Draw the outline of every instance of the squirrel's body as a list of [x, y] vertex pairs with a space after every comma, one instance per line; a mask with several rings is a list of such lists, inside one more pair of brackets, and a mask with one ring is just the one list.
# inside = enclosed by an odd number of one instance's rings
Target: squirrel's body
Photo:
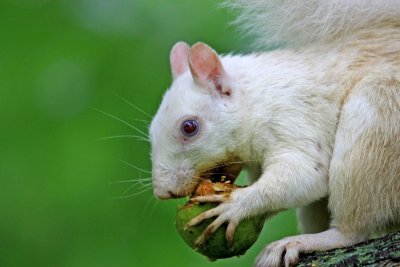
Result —
[[[349, 220], [361, 225], [360, 232], [379, 230], [385, 217], [389, 220], [400, 220], [400, 36], [400, 24], [394, 26], [362, 31], [337, 43], [331, 41], [323, 45], [312, 46], [295, 50], [281, 50], [246, 56], [230, 56], [222, 57], [222, 63], [234, 81], [235, 90], [241, 92], [236, 94], [239, 107], [235, 119], [240, 122], [242, 131], [234, 142], [236, 147], [240, 141], [240, 158], [245, 161], [257, 162], [261, 166], [273, 160], [274, 154], [280, 154], [282, 147], [291, 147], [302, 151], [303, 155], [299, 155], [299, 164], [304, 165], [307, 158], [311, 169], [315, 169], [315, 179], [312, 191], [302, 192], [298, 200], [287, 200], [296, 203], [295, 207], [301, 207], [327, 194], [331, 188], [340, 193], [345, 191], [343, 187], [357, 187], [359, 192], [353, 191], [348, 195], [340, 194], [330, 204], [333, 211], [338, 212], [344, 209], [335, 205], [354, 206], [349, 214], [350, 218], [342, 218], [344, 227], [353, 230]], [[347, 175], [339, 174], [344, 167], [348, 171], [355, 166], [339, 167], [335, 164], [351, 163], [357, 160], [368, 162], [368, 166], [360, 165], [350, 181], [344, 181]], [[391, 196], [397, 197], [397, 209], [391, 210], [392, 203], [382, 203], [379, 199], [389, 187], [392, 191]], [[353, 160], [349, 161], [342, 159], [344, 152], [342, 145], [354, 150]], [[275, 207], [271, 205], [270, 209], [293, 207], [292, 203], [280, 203]], [[304, 182], [303, 177], [299, 177], [299, 181], [289, 181], [297, 187]], [[268, 195], [283, 194], [276, 186]], [[289, 170], [296, 160], [295, 155], [292, 161], [286, 161]], [[387, 154], [376, 155], [384, 146]], [[371, 222], [370, 214], [376, 214], [375, 220]], [[387, 184], [388, 188], [381, 188], [380, 183]], [[372, 162], [370, 153], [377, 158]], [[286, 185], [281, 190], [290, 191]], [[364, 205], [370, 212], [362, 211]], [[258, 172], [253, 179], [258, 180]], [[303, 190], [310, 190], [305, 185]], [[385, 109], [387, 114], [380, 112]]]
[[[195, 224], [208, 217], [217, 217], [208, 230], [208, 234], [225, 222], [229, 223], [226, 239], [232, 239], [236, 225], [244, 218], [289, 208], [299, 208], [298, 217], [301, 230], [307, 234], [286, 238], [271, 245], [258, 257], [257, 266], [278, 266], [284, 253], [286, 265], [297, 262], [299, 252], [334, 248], [353, 244], [368, 239], [371, 234], [389, 229], [400, 223], [400, 1], [356, 1], [352, 4], [341, 0], [333, 1], [313, 1], [314, 11], [328, 10], [332, 16], [323, 21], [314, 14], [312, 22], [305, 20], [307, 7], [299, 7], [300, 21], [306, 21], [317, 33], [308, 33], [309, 37], [291, 41], [284, 32], [268, 44], [286, 43], [289, 47], [264, 53], [218, 57], [207, 45], [197, 44], [191, 48], [180, 42], [171, 53], [171, 63], [175, 82], [167, 93], [151, 127], [151, 137], [153, 149], [153, 182], [156, 195], [162, 198], [188, 195], [196, 185], [200, 174], [214, 165], [232, 158], [244, 164], [253, 183], [249, 187], [234, 191], [228, 198], [204, 197], [196, 200], [222, 202], [218, 207], [194, 220]], [[264, 19], [261, 6], [269, 4], [276, 5], [279, 1], [239, 1], [235, 4], [244, 9], [242, 17], [259, 14], [249, 21], [257, 26]], [[329, 11], [331, 2], [346, 10], [342, 18], [352, 18], [353, 25], [346, 25], [346, 19], [341, 21], [337, 10]], [[187, 121], [198, 125], [201, 131], [192, 136], [182, 132]], [[319, 23], [341, 22], [337, 29], [334, 25], [314, 26]], [[370, 19], [360, 16], [369, 14]], [[377, 9], [368, 8], [368, 4]]]

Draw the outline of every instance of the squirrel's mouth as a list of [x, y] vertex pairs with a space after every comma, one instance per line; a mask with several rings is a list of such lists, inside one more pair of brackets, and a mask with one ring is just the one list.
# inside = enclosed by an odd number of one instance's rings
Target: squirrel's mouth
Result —
[[193, 196], [198, 188], [203, 182], [214, 183], [218, 183], [233, 184], [239, 175], [244, 165], [241, 161], [225, 161], [216, 164], [205, 166], [196, 171], [194, 177], [189, 185], [187, 185], [179, 190], [168, 190], [166, 196], [157, 196], [161, 199], [165, 199], [180, 198], [189, 196]]
[[215, 167], [208, 168], [203, 171], [201, 171], [199, 175], [196, 177], [200, 177], [202, 179], [208, 180], [214, 183], [218, 182], [231, 183], [233, 184], [239, 175], [243, 167], [243, 163], [239, 162], [225, 162], [217, 164]]

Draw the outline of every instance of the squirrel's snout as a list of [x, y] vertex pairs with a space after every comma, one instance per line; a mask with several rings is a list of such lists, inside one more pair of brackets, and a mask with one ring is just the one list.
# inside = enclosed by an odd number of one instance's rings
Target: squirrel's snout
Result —
[[174, 199], [184, 197], [187, 195], [185, 194], [186, 195], [176, 193], [172, 190], [158, 190], [158, 189], [154, 187], [153, 191], [156, 198], [161, 199], [159, 200]]
[[170, 199], [172, 198], [176, 198], [176, 196], [170, 191], [162, 191], [154, 189], [153, 192], [154, 192], [154, 196], [159, 199], [162, 200]]
[[198, 182], [194, 174], [195, 172], [191, 164], [187, 164], [187, 161], [179, 161], [175, 165], [169, 164], [153, 163], [152, 174], [152, 180], [154, 196], [159, 199], [163, 200], [168, 199], [180, 198], [185, 197], [191, 194], [194, 190]]

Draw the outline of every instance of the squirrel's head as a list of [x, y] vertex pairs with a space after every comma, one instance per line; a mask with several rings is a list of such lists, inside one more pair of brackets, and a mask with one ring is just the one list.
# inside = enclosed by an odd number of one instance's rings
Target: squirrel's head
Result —
[[162, 199], [187, 196], [195, 189], [201, 177], [211, 177], [214, 172], [230, 172], [225, 175], [237, 175], [240, 169], [233, 161], [237, 161], [234, 155], [237, 145], [235, 137], [238, 121], [235, 117], [235, 105], [233, 100], [232, 81], [226, 72], [218, 55], [213, 49], [202, 43], [198, 43], [190, 47], [185, 43], [179, 42], [172, 49], [170, 59], [173, 78], [173, 84], [164, 96], [162, 103], [150, 126], [150, 136], [152, 148], [152, 174], [154, 193], [157, 197]]

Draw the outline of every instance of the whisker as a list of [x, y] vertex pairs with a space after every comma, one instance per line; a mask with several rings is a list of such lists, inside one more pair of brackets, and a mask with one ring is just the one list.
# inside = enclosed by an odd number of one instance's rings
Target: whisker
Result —
[[116, 197], [112, 197], [111, 199], [115, 200], [127, 198], [139, 195], [151, 189], [151, 187], [149, 187], [143, 190], [129, 195]]
[[115, 94], [116, 96], [129, 105], [139, 111], [142, 112], [142, 113], [150, 118], [152, 118], [152, 116], [135, 105], [122, 97], [120, 95], [116, 94]]
[[[124, 190], [123, 194], [126, 195], [131, 189], [135, 188], [138, 184], [134, 184], [128, 187], [128, 188]], [[148, 188], [152, 185], [150, 184], [143, 184], [136, 189], [140, 190], [144, 188]]]
[[142, 212], [142, 216], [144, 219], [145, 215], [144, 217], [147, 207], [148, 209], [148, 206], [152, 199], [153, 200], [154, 199], [152, 195], [148, 200], [147, 200]]
[[139, 119], [132, 119], [135, 121], [141, 122], [145, 123], [147, 127], [149, 126], [151, 122], [147, 120]]
[[[152, 217], [156, 206], [158, 205], [159, 201], [155, 201], [153, 204], [150, 214], [150, 220]], [[153, 196], [152, 198], [154, 199]]]
[[142, 183], [147, 181], [151, 181], [151, 178], [143, 178], [141, 179], [137, 179], [123, 180], [111, 182], [110, 184], [114, 184], [129, 183]]
[[143, 136], [135, 135], [115, 135], [113, 136], [103, 137], [96, 139], [99, 141], [114, 139], [121, 138], [135, 138], [139, 141], [151, 142], [150, 141], [148, 138], [141, 137]]
[[130, 127], [140, 133], [144, 135], [144, 137], [148, 138], [148, 135], [133, 125], [113, 115], [106, 112], [93, 107], [90, 107], [94, 110], [118, 121]]
[[120, 159], [121, 162], [133, 168], [142, 172], [144, 172], [150, 174], [152, 173], [149, 171], [147, 171], [141, 168], [137, 167], [130, 163]]
[[139, 138], [136, 140], [145, 142], [147, 143], [150, 143], [151, 141], [147, 138], [141, 137], [143, 138]]

